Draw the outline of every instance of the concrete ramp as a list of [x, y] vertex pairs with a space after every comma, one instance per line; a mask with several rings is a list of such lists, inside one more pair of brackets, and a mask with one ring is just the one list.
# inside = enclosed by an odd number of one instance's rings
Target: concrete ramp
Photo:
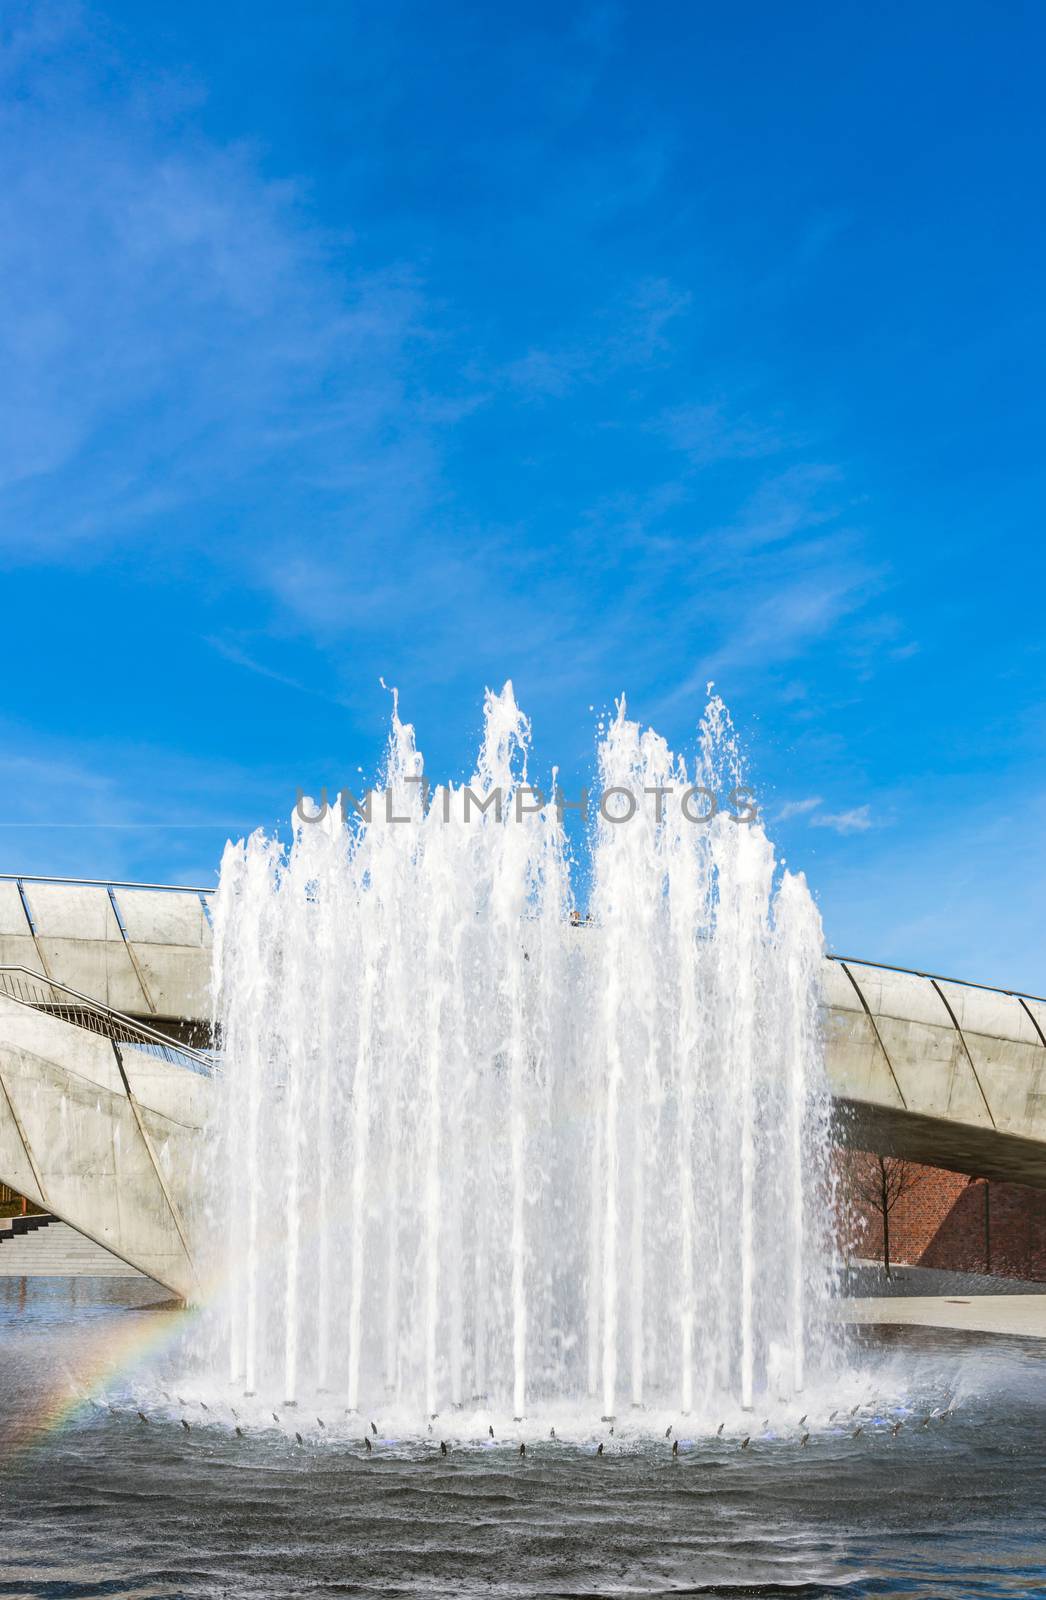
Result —
[[[192, 1167], [210, 1084], [205, 1058], [177, 1047], [73, 992], [22, 974], [23, 997], [0, 993], [0, 1180], [183, 1299], [195, 1299], [199, 1289], [188, 1232]], [[8, 988], [15, 987], [10, 971], [4, 974]]]

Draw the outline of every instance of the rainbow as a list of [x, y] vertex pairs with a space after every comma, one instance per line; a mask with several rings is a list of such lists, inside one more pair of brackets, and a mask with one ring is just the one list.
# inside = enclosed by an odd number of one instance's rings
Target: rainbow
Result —
[[127, 1321], [115, 1327], [107, 1317], [96, 1330], [79, 1329], [82, 1342], [78, 1347], [75, 1372], [68, 1369], [40, 1392], [39, 1388], [20, 1408], [17, 1397], [7, 1417], [0, 1416], [0, 1458], [5, 1466], [62, 1429], [105, 1393], [117, 1377], [134, 1371], [142, 1362], [171, 1347], [200, 1313], [200, 1307], [187, 1310], [173, 1305], [170, 1309], [127, 1310]]

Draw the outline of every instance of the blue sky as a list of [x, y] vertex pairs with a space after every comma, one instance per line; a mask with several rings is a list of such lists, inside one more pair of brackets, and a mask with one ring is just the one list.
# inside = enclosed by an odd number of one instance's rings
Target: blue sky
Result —
[[1043, 569], [1044, 12], [1034, 5], [272, 5], [5, 5], [0, 110], [0, 650], [0, 852], [5, 870], [211, 883], [224, 837], [287, 816], [296, 784], [342, 783], [378, 761], [394, 683], [437, 778], [469, 770], [485, 688], [511, 677], [534, 726], [537, 762], [578, 781], [592, 770], [594, 715], [618, 695], [680, 747], [691, 746], [709, 678], [731, 704], [781, 850], [810, 877], [836, 950], [1046, 992]]

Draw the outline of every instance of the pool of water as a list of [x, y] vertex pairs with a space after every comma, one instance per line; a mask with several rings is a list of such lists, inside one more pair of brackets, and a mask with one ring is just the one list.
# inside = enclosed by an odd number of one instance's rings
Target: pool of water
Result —
[[753, 1416], [745, 1449], [733, 1420], [718, 1439], [676, 1420], [677, 1456], [658, 1419], [632, 1419], [611, 1433], [597, 1418], [575, 1420], [552, 1440], [544, 1421], [458, 1415], [410, 1430], [338, 1415], [332, 1399], [323, 1428], [312, 1410], [272, 1418], [232, 1411], [228, 1394], [165, 1390], [165, 1346], [178, 1337], [181, 1316], [149, 1306], [156, 1289], [131, 1280], [43, 1280], [0, 1282], [0, 1594], [55, 1597], [357, 1594], [381, 1596], [763, 1595], [1026, 1596], [1046, 1594], [1046, 1361], [1038, 1344], [914, 1335], [861, 1351], [835, 1406], [818, 1394], [807, 1423]]

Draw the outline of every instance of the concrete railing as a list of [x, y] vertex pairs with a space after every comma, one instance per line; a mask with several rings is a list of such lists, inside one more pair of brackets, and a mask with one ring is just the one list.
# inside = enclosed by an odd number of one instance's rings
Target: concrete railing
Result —
[[207, 889], [0, 875], [0, 966], [21, 966], [98, 999], [127, 1015], [193, 1025], [207, 1022], [210, 1010], [211, 928]]

